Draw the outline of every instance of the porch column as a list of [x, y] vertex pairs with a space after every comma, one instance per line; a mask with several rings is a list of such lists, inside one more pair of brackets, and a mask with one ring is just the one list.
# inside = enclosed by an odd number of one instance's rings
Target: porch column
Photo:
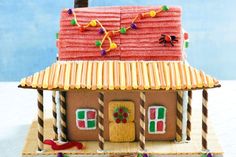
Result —
[[53, 124], [54, 138], [55, 141], [58, 140], [58, 134], [57, 119], [57, 112], [56, 97], [56, 91], [52, 91], [52, 108], [53, 120]]
[[145, 150], [145, 113], [146, 113], [145, 109], [145, 105], [146, 99], [145, 92], [140, 92], [140, 106], [139, 104], [140, 112], [140, 128], [139, 141], [139, 145], [141, 150]]
[[98, 136], [99, 144], [99, 148], [100, 150], [104, 150], [104, 93], [100, 92], [99, 91], [98, 100], [99, 105], [98, 118], [98, 127], [99, 131]]
[[208, 128], [207, 124], [208, 114], [208, 93], [206, 89], [203, 89], [202, 94], [202, 150], [205, 151], [208, 149], [207, 144], [207, 138]]
[[177, 123], [176, 128], [176, 140], [177, 142], [181, 142], [182, 140], [182, 129], [183, 113], [183, 91], [177, 91], [177, 121], [176, 125]]
[[192, 90], [188, 91], [188, 96], [187, 111], [187, 140], [191, 140], [191, 123], [192, 109], [192, 91], [190, 91]]
[[60, 135], [61, 139], [62, 142], [66, 142], [67, 140], [67, 131], [66, 116], [66, 93], [67, 92], [63, 91], [58, 92], [60, 93], [60, 117], [61, 115], [60, 119], [61, 131]]
[[38, 108], [38, 151], [42, 151], [44, 147], [43, 148], [44, 134], [44, 113], [43, 98], [43, 90], [37, 90], [38, 96], [37, 100]]

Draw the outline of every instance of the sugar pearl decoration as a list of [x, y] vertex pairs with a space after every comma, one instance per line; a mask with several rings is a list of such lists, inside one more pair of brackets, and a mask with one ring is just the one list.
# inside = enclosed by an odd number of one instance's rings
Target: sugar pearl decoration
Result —
[[74, 25], [72, 26], [76, 25], [76, 20], [74, 19], [72, 19], [70, 23], [72, 24], [70, 25]]
[[67, 12], [70, 16], [73, 12], [72, 9], [68, 9]]
[[135, 23], [131, 23], [130, 27], [133, 29], [137, 29], [137, 25]]
[[145, 17], [144, 16], [141, 12], [139, 15], [138, 13], [138, 17], [141, 19]]
[[93, 27], [95, 27], [97, 24], [96, 20], [92, 20], [91, 22], [90, 20], [90, 25]]
[[138, 153], [137, 157], [142, 157], [144, 156], [140, 153]]
[[121, 35], [122, 34], [126, 34], [126, 30], [127, 31], [125, 27], [122, 27], [120, 30]]
[[213, 157], [213, 156], [210, 152], [209, 154], [208, 152], [207, 157]]
[[110, 48], [112, 49], [116, 49], [117, 48], [117, 44], [113, 42], [113, 43], [110, 44]]
[[100, 52], [102, 56], [105, 56], [106, 54], [106, 50], [102, 49], [101, 52]]
[[57, 155], [57, 157], [64, 157], [63, 153], [59, 152]]
[[149, 12], [149, 13], [151, 17], [155, 17], [156, 15], [156, 11], [153, 10]]
[[148, 155], [149, 154], [145, 153], [144, 152], [143, 157], [148, 157]]
[[102, 28], [99, 29], [99, 34], [101, 34], [101, 35], [105, 33], [104, 29]]
[[162, 7], [163, 12], [164, 11], [168, 11], [169, 9], [169, 7], [165, 5], [163, 6]]
[[97, 47], [101, 46], [101, 41], [97, 40], [95, 43], [95, 44]]
[[85, 29], [82, 25], [79, 29], [82, 33]]

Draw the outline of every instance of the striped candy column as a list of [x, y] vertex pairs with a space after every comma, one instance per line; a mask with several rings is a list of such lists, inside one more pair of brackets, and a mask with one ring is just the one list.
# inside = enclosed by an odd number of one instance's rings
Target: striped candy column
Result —
[[139, 105], [140, 109], [140, 130], [139, 141], [139, 145], [141, 149], [141, 150], [145, 150], [145, 108], [144, 108], [146, 100], [146, 97], [144, 92], [140, 92], [140, 107]]
[[207, 108], [208, 100], [208, 95], [207, 90], [203, 89], [202, 94], [202, 150], [207, 150], [207, 137], [208, 129], [207, 125], [208, 113], [208, 106]]
[[44, 133], [44, 113], [43, 98], [43, 90], [37, 90], [38, 94], [37, 102], [38, 106], [38, 151], [42, 151], [43, 149]]
[[98, 100], [99, 106], [98, 116], [98, 120], [99, 134], [98, 133], [99, 141], [99, 148], [100, 150], [104, 150], [104, 94], [101, 92], [99, 92]]
[[52, 107], [53, 121], [53, 126], [54, 136], [54, 140], [58, 140], [58, 135], [57, 120], [57, 114], [56, 99], [56, 91], [52, 91]]
[[62, 91], [60, 93], [60, 112], [61, 120], [60, 118], [61, 131], [60, 135], [61, 139], [62, 142], [66, 142], [67, 140], [67, 132], [66, 117], [66, 99], [65, 94], [66, 96], [66, 92]]
[[187, 140], [191, 140], [191, 123], [192, 109], [192, 91], [188, 91], [188, 97], [187, 112]]
[[176, 134], [176, 141], [178, 142], [182, 141], [182, 124], [183, 114], [182, 116], [183, 112], [183, 91], [177, 91], [177, 119]]

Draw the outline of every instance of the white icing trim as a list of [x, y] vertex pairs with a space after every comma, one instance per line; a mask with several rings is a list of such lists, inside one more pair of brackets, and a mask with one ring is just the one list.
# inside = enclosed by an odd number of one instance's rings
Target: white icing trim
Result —
[[[88, 109], [80, 108], [76, 110], [76, 125], [78, 129], [83, 130], [95, 130], [97, 127], [97, 111], [94, 109]], [[78, 122], [79, 120], [77, 116], [77, 113], [81, 111], [84, 111], [85, 112], [84, 119], [83, 119], [85, 122], [85, 128], [83, 128], [79, 127]], [[87, 115], [88, 110], [89, 111], [91, 111], [95, 112], [95, 119], [92, 119], [88, 120]], [[91, 120], [95, 121], [95, 126], [91, 128], [88, 128], [87, 123], [88, 121], [92, 121]]]
[[[166, 133], [166, 108], [163, 106], [150, 106], [148, 109], [148, 133], [151, 134], [162, 134]], [[150, 129], [150, 122], [153, 121], [155, 122], [155, 126], [156, 125], [158, 121], [162, 121], [163, 123], [163, 131], [159, 131], [151, 132]], [[158, 110], [159, 108], [163, 108], [164, 110], [164, 119], [159, 120], [158, 117]], [[150, 117], [150, 110], [154, 108], [156, 111], [156, 115], [154, 116], [156, 116], [154, 120], [151, 120]], [[156, 128], [155, 129], [156, 131]]]

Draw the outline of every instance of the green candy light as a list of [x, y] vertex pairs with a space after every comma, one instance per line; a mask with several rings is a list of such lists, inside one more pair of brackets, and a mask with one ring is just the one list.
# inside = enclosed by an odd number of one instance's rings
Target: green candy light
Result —
[[144, 156], [140, 153], [136, 156], [138, 157], [142, 157]]
[[60, 38], [59, 37], [59, 33], [56, 33], [56, 39]]
[[76, 25], [76, 20], [74, 19], [72, 19], [70, 23], [72, 24], [70, 25], [74, 25], [72, 26]]
[[97, 40], [95, 43], [95, 44], [97, 47], [101, 46], [101, 41]]
[[120, 30], [121, 35], [122, 34], [125, 34], [126, 32], [126, 28], [122, 27]]
[[189, 42], [187, 41], [186, 40], [184, 45], [186, 49], [187, 48], [189, 47]]
[[201, 157], [207, 157], [207, 155], [206, 154], [202, 154]]
[[163, 12], [164, 11], [168, 11], [169, 9], [169, 7], [165, 5], [163, 6], [162, 7]]

